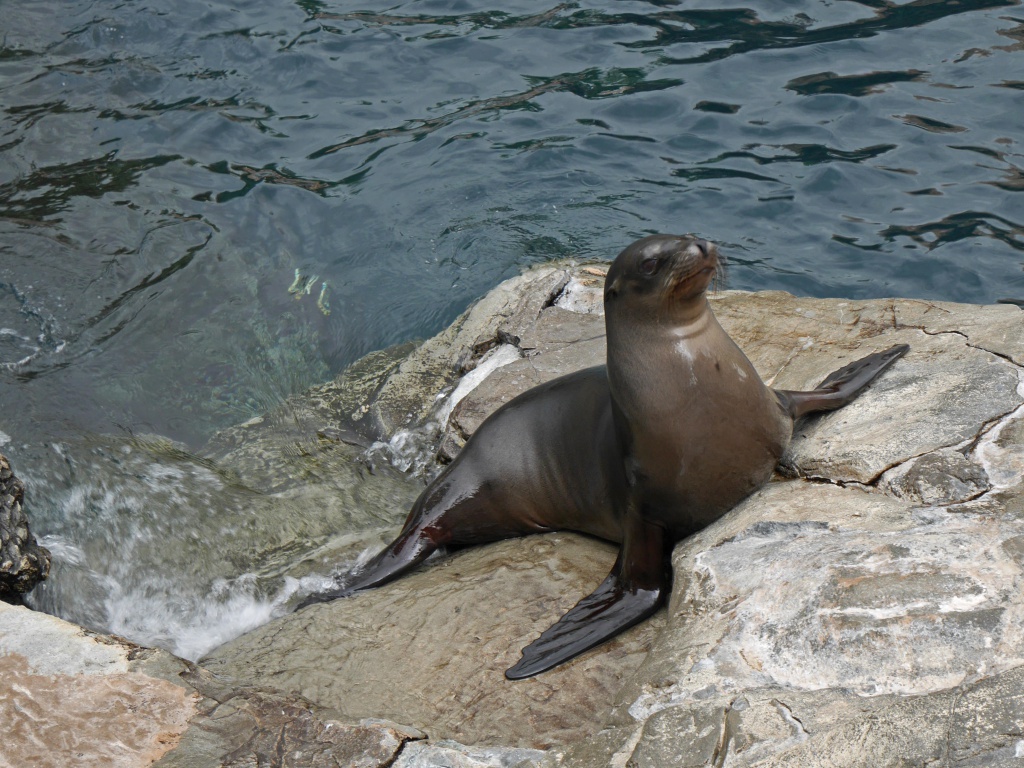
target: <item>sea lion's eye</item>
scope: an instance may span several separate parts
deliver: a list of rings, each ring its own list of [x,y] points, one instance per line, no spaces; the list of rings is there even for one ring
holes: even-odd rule
[[[639,266],[639,272],[644,275],[647,276],[653,275],[657,270],[659,266],[659,260],[656,258],[648,258],[641,262]]]

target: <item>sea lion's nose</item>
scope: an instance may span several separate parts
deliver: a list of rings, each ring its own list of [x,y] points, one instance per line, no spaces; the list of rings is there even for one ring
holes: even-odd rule
[[[706,240],[698,238],[693,242],[700,250],[704,258],[708,258],[711,254],[713,248],[714,248],[713,244]]]

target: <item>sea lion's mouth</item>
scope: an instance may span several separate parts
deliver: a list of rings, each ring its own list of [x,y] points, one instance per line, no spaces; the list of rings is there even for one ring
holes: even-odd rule
[[[699,268],[687,274],[675,277],[670,286],[669,293],[676,297],[682,294],[686,294],[693,295],[704,291],[713,279],[718,267],[717,263]],[[696,285],[703,279],[704,283],[700,288],[695,290]]]

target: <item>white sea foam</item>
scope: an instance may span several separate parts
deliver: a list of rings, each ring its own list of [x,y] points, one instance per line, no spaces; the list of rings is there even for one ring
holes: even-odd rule
[[[79,565],[84,562],[85,556],[81,548],[60,536],[53,535],[39,536],[39,543],[49,551],[54,559],[60,561],[73,565]]]
[[[420,473],[433,462],[437,436],[439,429],[437,422],[432,421],[410,430],[399,430],[386,442],[376,441],[366,452],[368,458],[381,457],[401,472]]]
[[[204,596],[175,594],[176,584],[159,579],[124,590],[113,583],[105,602],[109,631],[143,645],[161,647],[183,658],[195,661],[216,648],[290,611],[292,598],[298,594],[309,594],[336,588],[337,580],[321,575],[312,575],[299,579],[288,577],[277,592],[269,596],[260,596],[255,574],[245,574],[237,578],[216,580],[209,594]]]
[[[269,595],[263,593],[256,575],[250,573],[231,579],[217,579],[205,595],[183,592],[181,582],[174,578],[150,577],[143,583],[125,586],[112,577],[89,573],[105,590],[103,609],[106,614],[105,626],[108,631],[143,645],[163,648],[183,658],[195,661],[233,639],[291,611],[296,597],[337,589],[345,583],[347,574],[361,570],[378,549],[369,546],[355,558],[340,565],[336,572],[343,575],[310,574],[301,578],[285,577],[277,591]],[[82,556],[75,548],[53,541],[58,546],[53,554],[82,562]]]
[[[196,660],[214,648],[270,620],[296,588],[296,584],[288,584],[276,595],[268,599],[258,597],[255,592],[255,578],[247,574],[236,579],[218,581],[209,597],[176,594],[176,585],[160,577],[145,584],[125,588],[108,583],[110,589],[105,602],[109,631],[141,644],[164,648],[184,658]]]

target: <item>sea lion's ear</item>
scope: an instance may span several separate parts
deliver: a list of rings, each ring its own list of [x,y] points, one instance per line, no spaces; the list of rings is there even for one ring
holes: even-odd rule
[[[620,285],[620,278],[617,276],[614,280],[606,284],[604,292],[604,301],[607,302],[614,299],[619,295]]]

